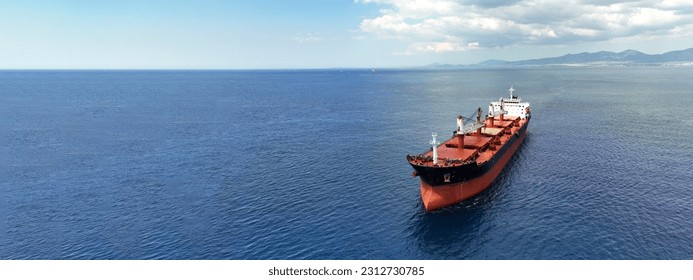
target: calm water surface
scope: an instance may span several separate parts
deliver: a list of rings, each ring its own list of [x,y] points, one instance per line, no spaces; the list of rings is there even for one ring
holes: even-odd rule
[[[543,69],[412,71],[316,70],[307,71],[0,71],[0,259],[692,259],[693,251],[693,120],[687,113],[693,105],[693,68],[551,68]],[[433,213],[425,213],[419,197],[418,178],[413,178],[404,156],[425,151],[432,131],[447,136],[454,128],[457,114],[467,115],[504,95],[512,83],[520,97],[532,103],[533,115],[526,141],[494,184],[477,198]]]

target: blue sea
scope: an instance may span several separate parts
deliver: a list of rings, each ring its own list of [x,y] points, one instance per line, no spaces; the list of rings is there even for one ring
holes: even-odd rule
[[[661,67],[607,68],[549,68],[417,70],[149,71],[0,71],[0,259],[693,259],[693,104],[693,68]],[[427,151],[432,131],[447,138],[453,131],[457,114],[467,115],[504,95],[511,84],[522,99],[531,103],[533,114],[526,140],[495,182],[486,191],[471,200],[434,212],[425,212],[420,199],[419,184],[404,156]]]

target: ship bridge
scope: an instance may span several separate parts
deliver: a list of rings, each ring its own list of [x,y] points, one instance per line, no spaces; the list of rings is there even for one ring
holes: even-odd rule
[[[518,116],[522,119],[529,118],[529,110],[530,104],[527,102],[521,102],[521,100],[518,96],[514,94],[515,90],[512,85],[508,91],[511,98],[500,98],[499,101],[490,102],[489,107],[489,116],[493,117],[502,115],[513,116]]]

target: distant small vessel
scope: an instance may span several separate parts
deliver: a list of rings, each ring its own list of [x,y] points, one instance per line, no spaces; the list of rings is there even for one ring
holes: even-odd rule
[[[520,98],[514,94],[515,89],[511,86],[509,90],[510,98],[502,98],[489,104],[489,113],[483,122],[481,119],[482,109],[478,108],[476,112],[476,120],[469,117],[457,116],[457,128],[453,133],[453,137],[441,144],[436,141],[437,133],[432,133],[431,150],[418,155],[407,155],[407,161],[415,170],[413,175],[420,177],[421,197],[426,210],[431,211],[455,204],[475,196],[487,188],[496,178],[524,140],[526,135],[526,130],[531,117],[531,111],[529,102],[521,102]]]

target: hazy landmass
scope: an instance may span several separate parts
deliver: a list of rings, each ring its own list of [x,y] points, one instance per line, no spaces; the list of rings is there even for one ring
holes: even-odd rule
[[[674,66],[693,66],[693,47],[685,50],[680,50],[668,52],[661,54],[648,54],[635,50],[627,50],[620,52],[601,51],[592,53],[588,52],[584,52],[576,54],[567,54],[562,56],[515,61],[495,60],[487,60],[478,64],[466,65],[438,64],[431,65],[431,67],[440,68],[467,67],[496,67],[519,66],[665,66],[669,65]]]

